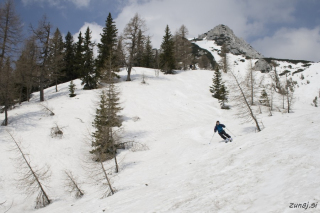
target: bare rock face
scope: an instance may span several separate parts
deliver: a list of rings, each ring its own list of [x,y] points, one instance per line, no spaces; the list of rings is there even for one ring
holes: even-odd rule
[[[254,70],[257,71],[262,71],[260,72],[266,73],[270,72],[272,69],[271,65],[266,61],[264,59],[260,59],[255,63]]]
[[[262,58],[263,56],[244,40],[235,36],[233,32],[228,26],[224,25],[219,25],[214,28],[206,33],[203,34],[198,36],[198,39],[202,39],[206,38],[208,40],[213,40],[217,43],[216,44],[221,46],[224,44],[226,44],[227,51],[235,55],[243,55],[252,58]]]

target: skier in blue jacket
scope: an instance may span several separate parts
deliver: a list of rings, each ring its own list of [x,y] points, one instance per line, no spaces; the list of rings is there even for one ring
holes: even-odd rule
[[[216,125],[214,129],[214,132],[218,131],[218,133],[225,141],[226,142],[230,141],[231,143],[232,141],[232,140],[231,136],[226,133],[223,128],[225,128],[225,125],[224,124],[220,124],[219,120],[218,122],[217,120]]]

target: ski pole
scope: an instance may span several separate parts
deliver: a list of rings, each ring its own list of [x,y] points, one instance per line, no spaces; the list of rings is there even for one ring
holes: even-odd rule
[[[210,144],[216,132],[215,131],[211,139],[209,144]]]
[[[237,136],[234,134],[226,127],[226,128],[230,133],[234,135],[235,138]]]

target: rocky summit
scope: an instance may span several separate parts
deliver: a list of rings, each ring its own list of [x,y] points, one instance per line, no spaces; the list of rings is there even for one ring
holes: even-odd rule
[[[258,52],[249,44],[244,40],[240,38],[238,38],[228,26],[222,24],[215,27],[211,30],[206,33],[202,34],[198,36],[198,39],[202,39],[213,40],[217,43],[216,44],[221,46],[224,44],[226,44],[227,51],[235,55],[243,55],[252,58],[261,58],[264,56]]]

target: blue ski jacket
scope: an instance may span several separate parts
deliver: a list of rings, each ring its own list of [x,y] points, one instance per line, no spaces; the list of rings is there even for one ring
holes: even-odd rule
[[[226,127],[225,126],[224,124],[218,124],[220,125],[216,125],[214,129],[214,132],[218,131],[219,134],[220,132],[225,131],[222,129]]]

